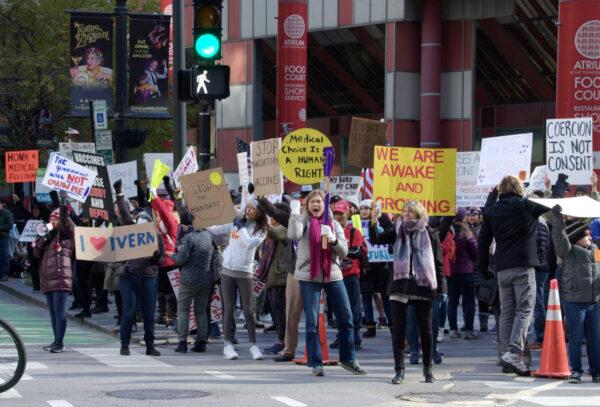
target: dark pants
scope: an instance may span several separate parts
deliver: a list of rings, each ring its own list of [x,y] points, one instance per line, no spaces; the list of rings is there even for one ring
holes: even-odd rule
[[[104,278],[105,276],[103,272],[92,272],[90,277],[91,279],[91,284],[92,288],[95,292],[96,296],[96,307],[103,308],[108,306],[108,291],[104,289]]]
[[[285,338],[286,326],[286,286],[276,286],[268,288],[268,294],[271,310],[271,314],[273,318],[273,322],[277,330],[278,340],[283,343]]]
[[[363,310],[367,327],[375,325],[375,321],[373,304],[375,291],[370,290],[368,291],[362,291],[362,298]],[[385,293],[381,293],[381,294],[385,315],[389,325],[392,319],[391,312],[391,306],[389,298]],[[381,314],[379,317],[380,318],[384,317]]]
[[[362,321],[362,298],[360,288],[359,276],[355,275],[351,275],[343,279],[348,296],[349,301],[352,314],[352,319],[354,327],[354,341],[355,345],[360,345],[362,341],[360,334],[360,332]]]
[[[47,303],[50,314],[51,323],[54,335],[54,341],[62,345],[67,325],[67,300],[69,296],[69,292],[65,291],[53,291],[45,293]]]
[[[536,268],[535,274],[536,282],[536,301],[534,309],[534,322],[533,326],[535,337],[535,342],[539,343],[543,343],[545,326],[546,312],[546,288],[548,277],[547,267],[543,268]]]
[[[91,307],[92,297],[91,272],[91,267],[86,263],[90,262],[76,262],[77,266],[76,274],[77,276],[79,292],[79,296],[80,302],[84,311],[90,311]]]
[[[406,335],[406,324],[408,304],[414,304],[416,313],[417,324],[419,329],[423,355],[423,365],[431,365],[432,361],[432,302],[425,300],[415,300],[408,303],[397,301],[391,301],[392,307],[393,328],[392,333],[393,351],[396,370],[400,369],[404,369],[404,346]]]
[[[462,297],[462,305],[465,321],[465,331],[473,331],[473,327],[475,312],[475,291],[474,278],[472,273],[454,273],[448,280],[448,295],[449,299],[448,314],[449,325],[451,330],[458,330],[457,321],[457,310],[459,302],[459,298]]]
[[[583,337],[585,336],[589,367],[593,376],[600,375],[600,309],[597,302],[571,302],[565,301],[564,306],[566,317],[566,323],[569,328],[568,354],[571,371],[582,373],[582,352],[581,350]]]
[[[123,313],[121,319],[120,331],[121,343],[122,346],[129,346],[131,337],[131,330],[137,308],[136,302],[138,292],[140,296],[144,323],[144,339],[147,346],[152,346],[154,342],[154,313],[155,313],[158,277],[143,277],[130,273],[126,272],[121,275],[119,282],[119,287],[123,303]]]
[[[9,237],[8,236],[4,237],[0,237],[0,277],[8,277],[10,269],[10,254],[9,250],[10,248],[9,241]]]
[[[33,290],[39,291],[41,287],[40,284],[40,273],[39,275],[40,260],[36,257],[30,254],[29,259],[29,269],[32,281],[32,286]]]
[[[121,294],[119,290],[115,290],[114,292],[115,302],[117,310],[117,325],[120,325],[122,317],[123,309],[123,304]]]
[[[165,315],[169,314],[173,318],[177,318],[177,300],[174,293],[172,286],[168,277],[168,272],[177,268],[175,266],[171,267],[159,268],[158,287],[158,291],[159,311],[161,315]]]
[[[407,312],[406,333],[409,346],[409,352],[412,354],[418,354],[420,346],[417,314],[415,304],[409,304]],[[440,308],[439,303],[446,300],[439,294],[432,302],[432,318],[431,316],[432,324],[432,349],[434,353],[437,352],[437,330],[440,323],[439,321],[440,315]]]

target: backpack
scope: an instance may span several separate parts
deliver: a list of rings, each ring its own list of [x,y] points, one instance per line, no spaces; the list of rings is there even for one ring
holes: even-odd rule
[[[453,231],[449,230],[443,242],[441,243],[442,249],[444,268],[444,273],[446,277],[451,277],[451,263],[455,260],[456,248],[456,244],[454,240],[454,235]]]

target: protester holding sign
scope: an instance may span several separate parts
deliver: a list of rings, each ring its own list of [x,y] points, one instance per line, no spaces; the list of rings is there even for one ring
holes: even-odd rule
[[[27,249],[29,264],[29,270],[31,277],[32,281],[32,285],[33,291],[40,291],[41,287],[40,282],[40,276],[39,272],[40,264],[40,259],[36,256],[34,254],[35,241],[27,243]],[[46,207],[36,202],[32,205],[32,212],[31,210],[32,217],[31,221],[40,221],[46,224],[49,219],[49,215]],[[37,231],[36,234],[37,237]]]
[[[378,244],[393,244],[394,272],[389,290],[392,304],[393,332],[392,339],[396,374],[392,380],[392,384],[400,384],[404,379],[404,345],[406,333],[406,319],[408,304],[414,304],[416,312],[423,355],[423,374],[427,383],[432,383],[434,379],[432,372],[432,300],[436,298],[438,291],[442,289],[444,276],[442,250],[438,233],[427,225],[427,212],[421,202],[409,201],[404,204],[402,215],[396,222],[395,227],[381,231],[378,227],[378,220],[381,215],[379,210],[373,211],[369,228],[369,235],[372,242]]]
[[[232,324],[234,324],[234,313],[236,298],[236,292],[239,290],[242,307],[247,326],[250,345],[249,350],[254,360],[262,360],[264,356],[256,344],[255,322],[253,315],[253,286],[254,260],[258,246],[262,243],[266,235],[267,217],[256,199],[250,199],[244,210],[244,217],[236,219],[233,223],[209,227],[208,230],[214,235],[222,235],[229,234],[229,244],[223,253],[222,273],[221,279],[223,310],[223,329],[225,337],[223,353],[225,359],[233,360],[239,358],[232,342]]]
[[[339,265],[340,259],[347,256],[348,248],[344,231],[336,220],[324,224],[325,205],[325,193],[320,190],[312,190],[304,200],[303,214],[300,210],[300,201],[294,200],[290,203],[291,211],[288,228],[288,239],[298,241],[297,258],[294,275],[300,282],[300,287],[303,299],[306,319],[306,341],[308,366],[312,368],[312,374],[316,376],[324,376],[319,335],[317,325],[321,292],[324,288],[331,302],[336,317],[340,344],[339,351],[341,366],[355,374],[364,375],[368,372],[361,368],[356,359],[351,307],[343,281],[343,276]],[[323,250],[322,237],[326,237],[327,247]]]
[[[59,209],[52,212],[46,233],[36,240],[33,254],[41,260],[40,266],[41,288],[46,297],[54,335],[54,341],[43,349],[54,353],[63,352],[64,348],[63,341],[67,325],[67,300],[72,288],[72,261],[75,249],[74,236],[74,225],[69,218],[67,206],[67,195],[64,191],[60,193],[61,204]]]

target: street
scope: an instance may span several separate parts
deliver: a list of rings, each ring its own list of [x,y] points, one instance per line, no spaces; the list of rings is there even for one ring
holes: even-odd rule
[[[41,350],[42,346],[52,341],[51,329],[45,309],[24,303],[3,291],[0,300],[1,315],[16,327],[27,345],[28,363],[25,377],[13,390],[0,395],[0,406],[32,407],[37,406],[67,407],[108,406],[271,406],[426,406],[431,405],[464,406],[600,406],[600,389],[586,376],[583,384],[575,385],[562,381],[503,375],[495,364],[493,335],[483,335],[480,340],[446,339],[439,347],[446,355],[443,364],[435,366],[434,371],[437,381],[433,384],[424,384],[420,365],[407,365],[407,376],[404,384],[394,386],[389,383],[393,370],[389,331],[380,329],[376,338],[364,340],[364,350],[358,352],[360,364],[370,372],[364,377],[351,375],[340,367],[325,367],[325,378],[312,377],[308,368],[290,364],[251,360],[245,344],[247,340],[242,324],[238,325],[240,344],[236,346],[240,354],[240,361],[225,361],[222,357],[222,341],[211,341],[207,354],[175,354],[173,345],[157,346],[163,355],[157,358],[145,356],[143,347],[133,345],[131,357],[118,356],[119,344],[118,339],[69,321],[65,342],[67,350],[61,354],[51,354]],[[260,333],[258,338],[261,348],[270,345],[274,336]],[[329,337],[333,339],[333,331],[329,329]]]

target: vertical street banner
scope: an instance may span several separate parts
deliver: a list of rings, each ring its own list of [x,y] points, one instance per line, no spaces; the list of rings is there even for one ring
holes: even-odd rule
[[[113,99],[112,91],[113,79],[113,18],[109,15],[105,15],[77,13],[72,13],[70,24],[70,62],[71,94],[71,115],[79,117],[89,117],[89,100],[105,100],[107,104],[108,115],[112,115]]]
[[[130,15],[129,48],[129,113],[136,117],[156,118],[161,117],[169,117],[168,108],[168,77],[169,43],[170,16],[159,15],[153,16],[142,16]]]
[[[97,174],[87,201],[83,204],[83,215],[92,218],[101,217],[106,220],[111,220],[115,217],[111,187],[107,169],[107,165],[104,156],[96,154],[73,151],[73,157],[75,162],[89,169],[93,170]]]
[[[593,127],[592,118],[569,119],[550,119],[546,121],[546,160],[549,172],[549,176],[553,183],[557,180],[558,174],[563,173],[569,176],[568,182],[575,185],[589,185],[591,181],[591,176],[593,169],[592,139]]]
[[[437,149],[375,146],[373,194],[373,201],[382,203],[382,212],[396,214],[401,213],[405,202],[415,200],[420,201],[430,216],[441,216],[453,214],[456,200],[456,149]]]
[[[594,134],[593,151],[600,151],[600,21],[600,7],[596,0],[573,0],[559,2],[558,44],[557,61],[556,106],[556,118],[580,118],[591,117],[593,121],[593,130]]]
[[[306,127],[307,111],[307,54],[308,40],[307,36],[308,22],[307,0],[278,1],[277,69],[277,93],[276,97],[277,125],[277,136],[282,138],[292,131]]]
[[[5,151],[5,166],[6,182],[9,183],[36,182],[38,166],[39,168],[38,154],[38,150],[24,150],[20,151]]]
[[[169,48],[168,74],[170,78],[173,76],[173,58],[174,54],[173,47],[173,32],[172,17],[173,7],[172,0],[161,0],[160,9],[165,16],[169,16],[170,25],[169,34],[169,43],[168,50]]]

